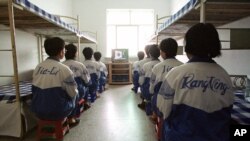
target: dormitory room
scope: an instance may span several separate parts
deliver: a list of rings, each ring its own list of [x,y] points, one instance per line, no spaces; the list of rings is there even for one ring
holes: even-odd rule
[[[0,0],[0,141],[145,141],[241,141],[250,139],[250,18],[250,0],[101,0]]]

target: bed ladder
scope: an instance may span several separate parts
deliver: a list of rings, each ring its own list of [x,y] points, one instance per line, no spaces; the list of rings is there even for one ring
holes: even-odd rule
[[[13,0],[8,0],[8,6],[9,24],[9,29],[0,30],[3,31],[8,31],[10,32],[11,44],[11,49],[0,49],[1,52],[12,52],[13,67],[14,73],[13,75],[0,75],[0,77],[13,77],[14,83],[15,83],[16,95],[16,102],[18,109],[19,107],[20,115],[20,119],[22,119],[21,112],[20,94],[19,84],[18,69],[17,61],[16,46],[15,28],[14,17],[14,5],[12,1]],[[20,136],[23,137],[23,131]]]

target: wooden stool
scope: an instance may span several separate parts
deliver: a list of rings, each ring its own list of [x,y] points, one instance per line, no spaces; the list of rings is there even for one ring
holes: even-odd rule
[[[159,117],[157,117],[157,123],[155,127],[156,133],[156,134],[158,141],[160,141],[162,133],[163,119]]]
[[[61,141],[63,140],[63,136],[68,132],[69,132],[69,127],[68,120],[67,118],[63,118],[65,119],[53,121],[49,120],[42,120],[40,119],[38,123],[37,137],[38,141],[43,140],[50,140],[55,139],[53,140]]]
[[[81,98],[78,103],[79,107],[79,115],[76,116],[79,117],[80,117],[80,114],[83,113],[84,109],[85,100],[82,98]]]

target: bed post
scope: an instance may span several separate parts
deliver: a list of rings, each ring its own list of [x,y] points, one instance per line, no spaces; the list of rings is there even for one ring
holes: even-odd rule
[[[205,1],[207,0],[201,0],[200,5],[201,3],[200,12],[200,23],[205,23],[206,16],[205,13]]]
[[[19,86],[18,69],[17,61],[16,46],[15,31],[14,14],[13,4],[12,0],[8,0],[8,11],[9,17],[10,31],[11,39],[12,53],[13,61],[14,77],[16,93],[16,98],[17,108],[19,108],[20,114],[20,120],[21,118],[21,111],[20,94]],[[23,136],[23,132],[21,129],[21,136],[20,134],[21,138]]]
[[[159,20],[158,17],[158,13],[156,16],[156,25],[155,25],[156,27],[155,31],[156,37],[156,44],[158,44],[158,38],[159,34],[158,36],[158,30],[157,32],[158,28],[158,23],[159,25],[158,20]]]
[[[8,4],[9,17],[10,29],[11,38],[12,52],[13,61],[14,77],[15,81],[16,95],[16,99],[19,106],[20,106],[20,95],[18,82],[19,82],[18,74],[17,57],[16,53],[15,32],[14,15],[13,5],[12,0],[8,0],[9,3]]]
[[[95,38],[97,42],[97,30],[95,33]],[[96,52],[98,47],[97,43],[95,43],[96,47]]]
[[[81,39],[80,34],[78,37],[77,35],[78,41],[78,54],[77,52],[78,61],[80,61],[80,37]],[[77,30],[80,31],[80,24],[79,15],[77,15]]]

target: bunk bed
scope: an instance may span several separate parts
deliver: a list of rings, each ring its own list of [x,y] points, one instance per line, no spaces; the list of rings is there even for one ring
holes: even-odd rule
[[[19,81],[19,77],[17,60],[16,43],[16,37],[15,30],[18,29],[32,34],[38,37],[38,42],[45,38],[55,36],[63,38],[67,42],[78,43],[78,48],[80,45],[80,43],[96,43],[96,38],[87,32],[79,31],[79,19],[73,19],[77,21],[77,27],[73,27],[73,26],[61,20],[60,16],[51,14],[38,7],[27,0],[0,0],[0,25],[4,25],[10,31],[11,43],[11,49],[0,49],[0,51],[7,52],[12,52],[13,62],[14,75],[4,75],[0,74],[0,77],[12,77],[15,83],[8,85],[0,86],[0,114],[1,112],[0,121],[0,136],[5,136],[22,137],[29,129],[33,128],[37,124],[35,123],[36,119],[35,117],[29,110],[29,106],[31,99],[32,95],[31,90],[31,81]],[[40,46],[42,46],[40,42]]]
[[[170,16],[166,16],[167,19],[158,27],[159,23],[163,18],[157,18],[156,28],[156,35],[152,35],[151,42],[155,42],[158,43],[162,40],[166,38],[173,38],[177,40],[182,39],[189,28],[195,24],[202,22],[210,23],[214,24],[217,28],[221,26],[250,16],[250,0],[236,0],[238,1],[230,0],[189,0],[183,7],[174,14]],[[250,103],[244,100],[244,92],[246,77],[245,75],[231,75],[231,78],[235,88],[236,88],[235,93],[235,101],[233,106],[232,115],[232,119],[236,121],[239,124],[245,124],[250,125]]]
[[[177,40],[183,38],[184,35],[189,28],[193,25],[200,22],[205,22],[214,24],[217,27],[250,16],[250,1],[248,0],[236,0],[238,1],[230,0],[190,0],[178,11],[174,14],[170,16],[166,16],[166,18],[157,18],[156,21],[157,21],[156,25],[156,34],[152,36],[151,41],[154,42],[159,43],[162,39],[170,37],[177,39]],[[160,22],[163,20],[161,19],[166,20],[161,24]]]

